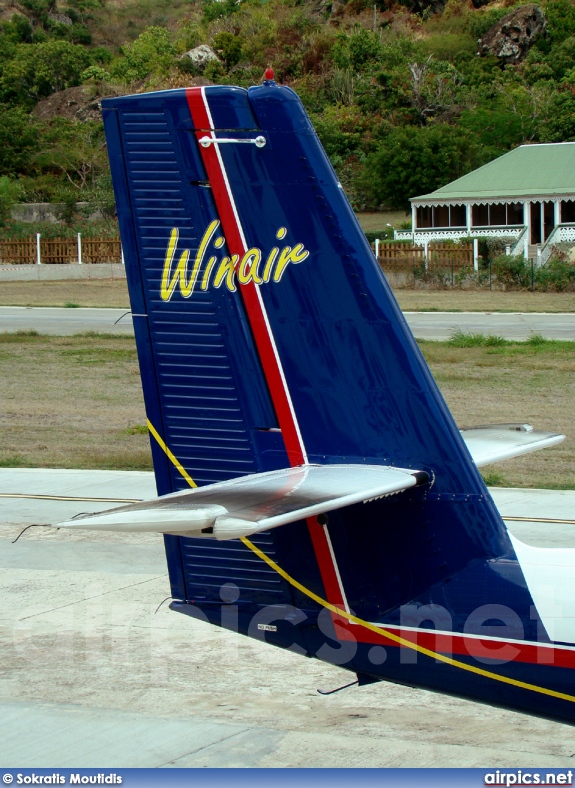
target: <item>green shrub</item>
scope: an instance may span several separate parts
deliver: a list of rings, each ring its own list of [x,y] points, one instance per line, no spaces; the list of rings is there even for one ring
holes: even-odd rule
[[[508,8],[501,7],[501,8],[492,9],[476,12],[469,15],[469,20],[468,27],[470,35],[476,40],[480,38],[494,25],[509,12]]]
[[[79,233],[86,237],[105,237],[116,238],[119,233],[117,220],[113,219],[107,219],[96,221],[88,221],[76,213],[74,220],[71,224],[56,222],[24,222],[7,219],[0,224],[0,240],[6,240],[28,238],[39,233],[46,239],[64,237],[74,238]]]
[[[219,32],[213,39],[213,45],[215,50],[223,60],[227,68],[229,69],[236,65],[241,60],[242,54],[242,41],[240,37],[228,32]]]
[[[494,258],[492,262],[492,271],[498,282],[507,289],[520,288],[529,287],[531,280],[531,264],[521,255],[512,256],[503,254]]]
[[[164,28],[157,26],[150,26],[143,31],[135,41],[122,47],[123,58],[117,60],[110,69],[112,76],[127,83],[144,79],[151,73],[166,74],[175,62],[176,51],[170,40],[169,32]]]
[[[485,335],[481,333],[467,333],[457,329],[453,333],[448,341],[449,344],[455,347],[465,348],[474,347],[494,347],[507,345],[509,342],[503,338],[495,335]]]
[[[366,195],[366,203],[375,207],[382,204],[392,208],[410,209],[410,199],[416,195],[427,194],[474,169],[478,163],[478,150],[472,137],[461,129],[441,123],[424,127],[407,126],[390,130],[376,152],[368,157],[361,185]]]
[[[240,4],[234,0],[205,0],[203,7],[203,17],[206,22],[212,22],[222,17],[229,16],[239,10]]]
[[[546,264],[535,270],[534,277],[534,283],[537,290],[563,292],[575,289],[575,264],[567,260],[561,259],[550,259]]]
[[[6,176],[2,176],[0,179],[0,220],[5,220],[9,217],[12,206],[21,199],[22,193],[23,191],[21,186]]]
[[[368,241],[373,244],[377,238],[381,241],[393,240],[394,232],[393,227],[386,227],[377,231],[364,231]]]

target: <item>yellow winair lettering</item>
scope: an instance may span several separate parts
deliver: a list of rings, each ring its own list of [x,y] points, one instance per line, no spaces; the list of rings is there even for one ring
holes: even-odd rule
[[[256,284],[261,284],[262,280],[258,274],[258,268],[261,261],[261,250],[257,248],[250,248],[244,255],[238,269],[237,277],[240,284],[248,284],[251,280]]]
[[[292,248],[290,247],[285,247],[280,254],[273,276],[273,282],[279,282],[287,266],[290,262],[296,264],[304,261],[309,255],[309,251],[305,250],[303,244],[299,243]]]
[[[170,279],[173,261],[179,237],[179,232],[175,227],[171,233],[166,253],[161,284],[160,294],[163,301],[169,301],[179,280],[181,289],[186,285],[185,279],[189,254],[189,250],[185,250],[182,254],[173,277]]]
[[[279,247],[273,247],[269,254],[268,258],[265,265],[262,279],[264,283],[270,282],[273,266],[279,252]]]
[[[209,281],[212,271],[213,267],[217,261],[217,257],[213,256],[209,258],[209,259],[205,269],[204,274],[202,281],[201,288],[204,292],[208,289]]]
[[[219,257],[226,240],[222,235],[215,237],[221,221],[215,219],[208,226],[199,244],[191,272],[189,273],[190,249],[181,250],[178,262],[174,267],[180,231],[176,228],[172,229],[166,251],[160,287],[160,296],[163,301],[169,301],[177,289],[183,298],[190,298],[197,284],[202,291],[207,291],[212,283],[214,288],[219,288],[223,285],[231,292],[235,292],[238,285],[245,286],[251,283],[257,286],[271,282],[279,282],[290,263],[298,264],[307,259],[310,253],[301,242],[293,246],[285,245],[281,251],[279,246],[274,246],[266,256],[259,247],[251,247],[245,253]],[[280,227],[276,233],[276,239],[283,241],[288,232],[286,227]]]
[[[214,287],[218,289],[225,280],[227,289],[234,293],[236,289],[234,278],[236,266],[239,259],[239,255],[234,255],[230,258],[226,257],[223,258],[215,275],[214,280]]]
[[[188,262],[191,250],[184,249],[172,277],[172,267],[179,236],[177,227],[172,230],[166,253],[160,291],[160,295],[163,301],[169,301],[178,284],[182,297],[189,298],[192,294],[203,260],[207,248],[220,222],[215,219],[208,227],[200,243],[190,278],[187,281]]]

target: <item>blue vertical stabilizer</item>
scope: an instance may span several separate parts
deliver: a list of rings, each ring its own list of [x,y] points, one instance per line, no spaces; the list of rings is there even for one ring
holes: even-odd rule
[[[311,465],[388,466],[419,474],[417,485],[396,495],[342,507],[322,518],[311,517],[260,533],[251,542],[165,536],[175,608],[228,627],[233,618],[240,631],[335,662],[365,677],[388,678],[567,717],[566,701],[517,687],[514,676],[526,677],[528,661],[479,661],[461,646],[457,660],[463,665],[487,664],[502,680],[437,659],[420,649],[415,662],[403,659],[410,648],[388,634],[413,631],[426,620],[431,629],[497,639],[502,631],[496,612],[471,625],[476,610],[505,601],[521,626],[510,640],[550,641],[538,617],[504,525],[419,350],[299,100],[293,91],[270,80],[255,88],[213,87],[184,89],[104,100],[103,106],[159,495],[283,468]],[[387,639],[350,619],[389,626]],[[348,614],[341,620],[329,605]],[[373,647],[387,650],[375,660]]]

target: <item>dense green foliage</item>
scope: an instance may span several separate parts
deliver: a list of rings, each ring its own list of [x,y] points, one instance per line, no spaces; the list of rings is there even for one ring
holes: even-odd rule
[[[475,8],[464,0],[448,0],[442,12],[422,0],[378,1],[375,17],[371,0],[349,0],[331,14],[330,7],[306,0],[136,0],[117,6],[113,0],[71,0],[59,7],[56,0],[21,0],[21,12],[0,24],[0,214],[14,200],[86,201],[108,214],[114,210],[101,123],[70,114],[59,118],[34,111],[39,102],[65,89],[84,85],[84,103],[110,93],[183,86],[198,76],[216,82],[248,86],[260,81],[264,69],[271,64],[278,80],[294,88],[303,100],[327,152],[356,207],[407,208],[409,198],[430,191],[524,142],[575,141],[575,0],[545,0],[540,4],[548,22],[547,33],[534,42],[522,64],[504,67],[493,57],[477,57],[476,40],[515,5],[512,1]],[[220,58],[198,69],[183,53],[201,43],[211,46]]]
[[[567,255],[556,249],[555,254],[546,264],[540,267],[534,266],[521,255],[513,256],[502,255],[495,258],[492,263],[492,270],[497,282],[507,289],[517,289],[532,288],[536,290],[562,292],[569,291],[575,289],[575,266],[568,260]]]

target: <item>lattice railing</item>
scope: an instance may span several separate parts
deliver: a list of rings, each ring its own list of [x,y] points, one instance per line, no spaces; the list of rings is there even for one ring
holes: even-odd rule
[[[556,226],[541,249],[539,261],[539,265],[544,265],[550,258],[553,253],[555,246],[560,243],[567,243],[571,242],[575,245],[575,224],[561,224]]]
[[[394,240],[411,240],[415,243],[421,243],[448,240],[458,240],[466,238],[501,238],[518,239],[525,230],[524,226],[511,227],[507,226],[499,226],[495,227],[472,227],[469,233],[466,228],[458,229],[450,229],[416,228],[415,231],[394,231]]]

